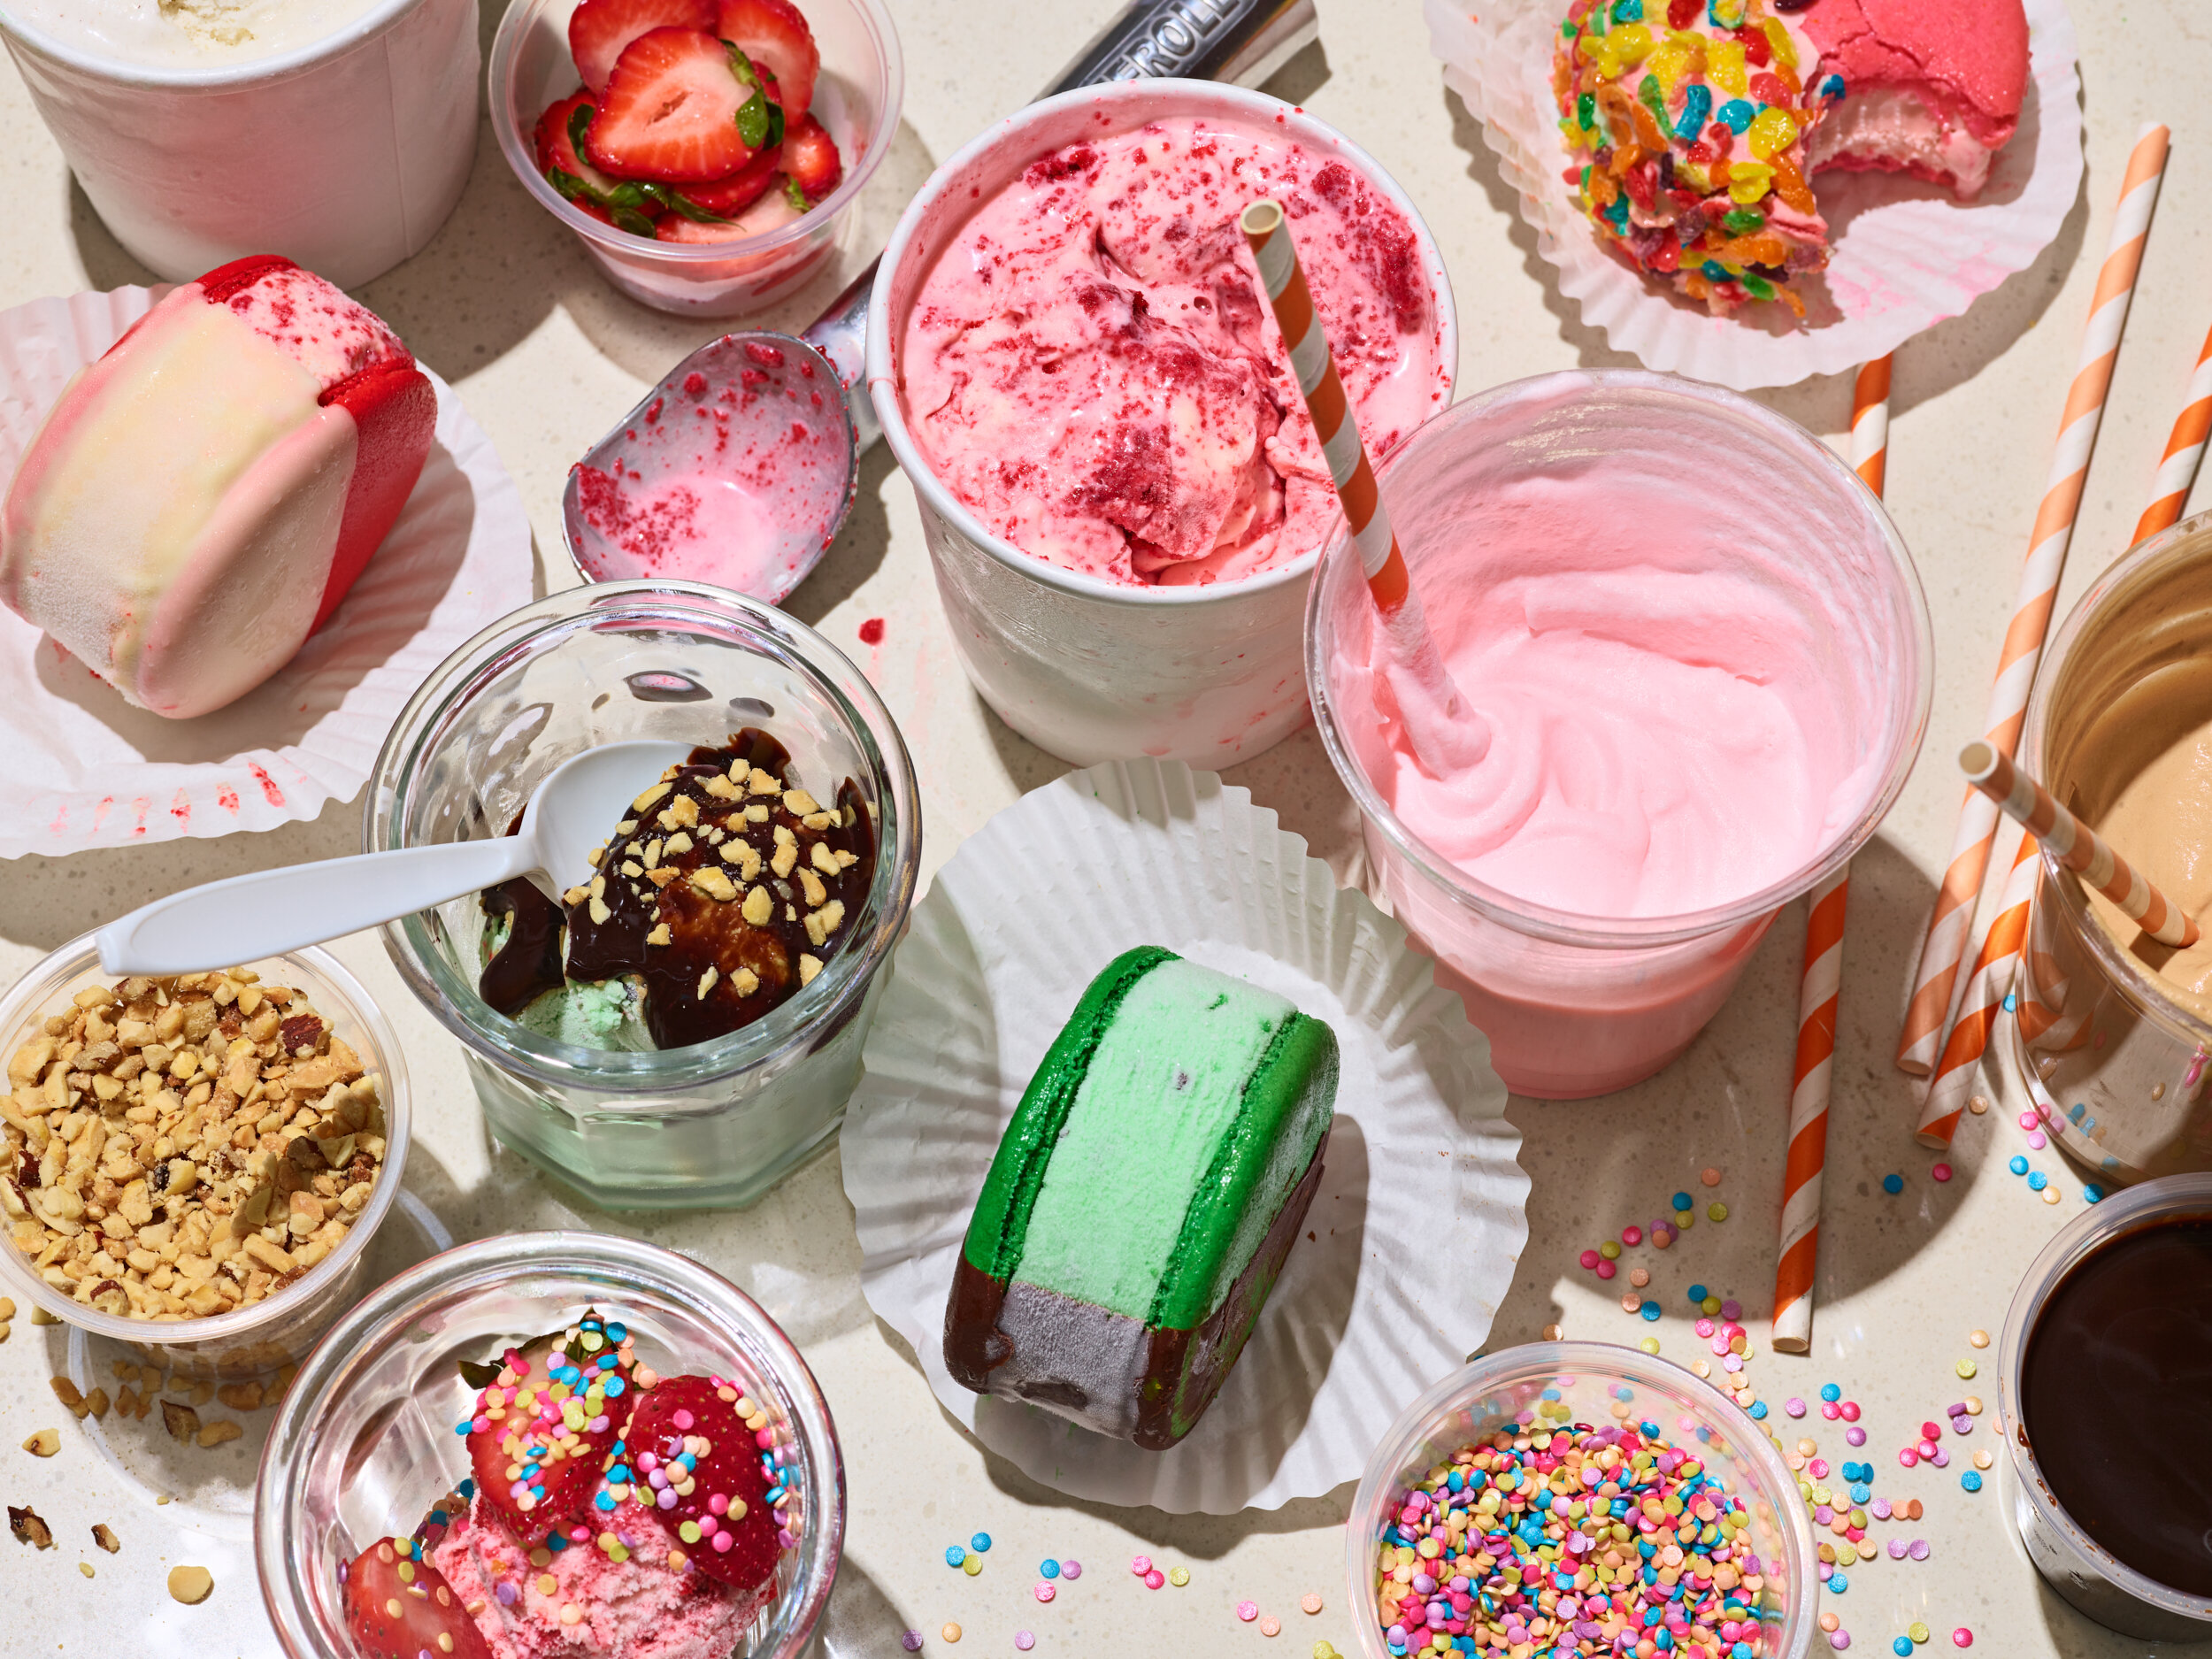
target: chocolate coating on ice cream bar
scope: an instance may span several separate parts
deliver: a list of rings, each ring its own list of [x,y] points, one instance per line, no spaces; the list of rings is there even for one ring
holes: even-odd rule
[[[1331,1029],[1273,995],[1149,946],[1121,956],[1093,981],[1035,1074],[1003,1137],[969,1226],[948,1309],[944,1353],[949,1371],[969,1389],[1025,1401],[1150,1449],[1166,1449],[1190,1431],[1226,1379],[1272,1288],[1320,1181],[1338,1071],[1338,1048]]]

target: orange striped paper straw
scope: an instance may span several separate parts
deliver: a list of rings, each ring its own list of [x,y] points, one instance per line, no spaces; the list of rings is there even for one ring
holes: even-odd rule
[[[2142,131],[2129,158],[2108,251],[2095,288],[2082,347],[1987,709],[1986,741],[2008,757],[2016,743],[2067,553],[2164,167],[2170,134],[2154,123]],[[1924,941],[1900,1041],[1897,1064],[1910,1073],[1927,1074],[1939,1060],[1970,924],[1997,828],[1998,809],[1975,790],[1964,797],[1951,853]]]
[[[2158,942],[2184,949],[2196,943],[2200,936],[2198,924],[2138,872],[2098,833],[2055,800],[2038,781],[2015,766],[2009,757],[1984,741],[1963,747],[1959,761],[1970,783],[2022,825],[2066,867],[2077,872]]]
[[[2016,985],[2017,965],[2024,945],[2036,881],[2038,843],[2034,834],[2024,833],[1993,920],[1976,958],[1959,1010],[1924,1094],[1916,1135],[1922,1144],[1939,1150],[1951,1145],[2002,1008]]]
[[[1844,865],[1809,895],[1774,1295],[1771,1343],[1778,1352],[1803,1353],[1809,1351],[1827,1124],[1839,1004],[1843,938],[1848,896],[1849,866]],[[1884,490],[1886,471],[1892,358],[1887,355],[1863,365],[1855,384],[1849,460],[1859,475],[1878,495]]]
[[[1372,596],[1381,617],[1394,659],[1407,672],[1393,683],[1416,758],[1437,775],[1479,763],[1488,748],[1489,728],[1455,687],[1431,634],[1389,519],[1279,204],[1263,198],[1248,205],[1240,220],[1286,346],[1298,385],[1314,424]]]
[[[2177,419],[2155,478],[2153,500],[2136,526],[2132,541],[2139,542],[2176,523],[2182,517],[2212,430],[2212,333],[2208,333],[2187,387],[2184,406]]]

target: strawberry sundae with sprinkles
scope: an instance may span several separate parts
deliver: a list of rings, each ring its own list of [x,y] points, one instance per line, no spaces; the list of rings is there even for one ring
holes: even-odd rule
[[[626,1325],[588,1310],[569,1327],[460,1372],[476,1393],[470,1415],[455,1426],[468,1447],[473,1474],[438,1503],[411,1537],[382,1539],[340,1570],[347,1626],[363,1659],[723,1659],[763,1617],[774,1595],[779,1563],[796,1542],[795,1455],[788,1429],[735,1381],[710,1375],[660,1376],[638,1359]]]
[[[1797,285],[1829,263],[1827,229],[1808,182],[1807,137],[1846,92],[1841,76],[1820,72],[1816,50],[1803,31],[1762,0],[1573,0],[1560,27],[1551,77],[1564,142],[1575,162],[1563,174],[1603,244],[1639,271],[1659,277],[1719,316],[1754,302],[1779,302],[1802,319],[1807,309]]]

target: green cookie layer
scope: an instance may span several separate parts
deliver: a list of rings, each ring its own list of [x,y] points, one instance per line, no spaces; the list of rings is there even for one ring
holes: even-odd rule
[[[1218,1307],[1305,1170],[1330,1120],[1338,1066],[1334,1034],[1283,999],[1152,947],[1118,957],[1094,981],[1037,1072],[1000,1147],[966,1239],[967,1260],[998,1280],[1018,1279],[1164,1329],[1190,1329]]]

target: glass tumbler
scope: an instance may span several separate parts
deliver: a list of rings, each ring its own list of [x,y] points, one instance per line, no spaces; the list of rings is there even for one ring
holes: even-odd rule
[[[468,1472],[469,1455],[453,1431],[472,1399],[457,1363],[480,1360],[570,1323],[588,1308],[629,1326],[640,1359],[667,1376],[712,1372],[739,1384],[765,1409],[787,1479],[795,1545],[780,1555],[772,1599],[735,1651],[734,1659],[788,1659],[805,1651],[826,1606],[841,1558],[846,1512],[841,1453],[826,1401],[797,1349],[757,1303],[718,1275],[679,1254],[634,1240],[557,1231],[480,1240],[432,1258],[376,1290],[330,1332],[280,1401],[260,1468],[255,1505],[255,1552],[265,1603],[289,1659],[342,1659],[357,1650],[344,1626],[338,1569],[382,1537],[411,1533],[431,1505]]]
[[[431,674],[391,728],[373,777],[363,834],[365,851],[503,834],[540,781],[562,761],[590,746],[648,737],[717,745],[748,725],[772,733],[791,753],[799,778],[826,801],[850,777],[874,826],[878,856],[866,902],[844,943],[812,982],[758,1021],[710,1041],[675,1049],[626,1054],[543,1037],[491,1009],[478,994],[484,916],[474,895],[385,926],[386,944],[402,976],[434,1016],[461,1041],[488,1126],[504,1142],[606,1208],[741,1206],[756,1201],[835,1132],[854,1085],[885,966],[911,903],[920,853],[919,800],[911,763],[889,711],[856,667],[817,632],[767,604],[702,584],[647,580],[573,588],[512,612],[456,651]]]
[[[1368,1461],[1345,1527],[1348,1598],[1363,1659],[1394,1659],[1380,1621],[1376,1571],[1379,1541],[1413,1486],[1459,1449],[1502,1431],[1517,1433],[1550,1421],[1605,1425],[1631,1419],[1653,1422],[1675,1444],[1693,1443],[1709,1476],[1739,1500],[1750,1519],[1748,1535],[1763,1581],[1755,1613],[1762,1631],[1754,1649],[1758,1659],[1806,1659],[1817,1637],[1816,1554],[1806,1506],[1781,1453],[1757,1424],[1709,1385],[1668,1361],[1609,1344],[1540,1341],[1485,1356],[1430,1387],[1391,1424]]]

